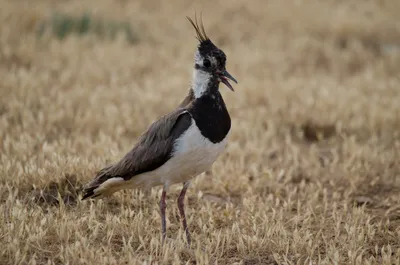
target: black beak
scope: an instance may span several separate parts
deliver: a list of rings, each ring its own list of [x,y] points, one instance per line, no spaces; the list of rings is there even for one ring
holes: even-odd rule
[[[234,91],[233,87],[231,85],[228,81],[228,79],[236,83],[236,84],[238,83],[236,79],[230,74],[225,70],[224,69],[221,73],[220,71],[220,78],[221,82],[223,82],[230,90]]]

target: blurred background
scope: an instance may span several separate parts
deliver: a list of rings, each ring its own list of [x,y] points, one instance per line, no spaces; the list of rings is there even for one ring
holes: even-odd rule
[[[375,252],[375,246],[399,248],[400,164],[400,0],[325,0],[267,0],[184,1],[74,0],[0,0],[0,198],[4,204],[1,209],[7,215],[18,210],[36,209],[32,216],[54,218],[53,223],[71,220],[71,232],[62,235],[39,219],[17,219],[23,224],[37,224],[49,237],[70,238],[84,245],[84,237],[76,236],[86,227],[87,205],[78,204],[78,189],[93,176],[94,172],[124,155],[149,123],[177,106],[185,96],[189,88],[196,45],[195,32],[185,17],[202,14],[205,29],[212,41],[226,53],[228,71],[239,81],[234,94],[221,85],[221,91],[232,118],[231,138],[226,153],[217,161],[212,170],[194,182],[189,195],[192,212],[204,215],[199,220],[219,218],[216,227],[226,229],[234,239],[225,243],[235,250],[217,253],[217,246],[210,243],[205,253],[224,265],[243,259],[268,244],[276,257],[267,252],[265,259],[278,260],[282,257],[312,259],[333,257],[337,252],[339,264],[348,264],[351,255],[362,249],[380,265],[386,252],[389,260],[397,257],[390,251]],[[247,245],[239,252],[234,242],[243,234],[230,231],[233,221],[211,206],[204,206],[203,201],[224,205],[228,202],[238,207],[247,202],[250,206],[241,208],[242,217],[266,213],[256,221],[259,227],[269,227],[290,234],[296,224],[291,223],[298,214],[291,210],[301,204],[313,212],[303,224],[298,233],[302,239],[314,231],[329,234],[343,223],[319,223],[335,211],[350,225],[355,220],[371,220],[372,232],[368,239],[359,239],[357,230],[341,230],[347,237],[316,235],[312,244],[327,244],[325,251],[308,252],[278,232],[264,232],[268,239]],[[36,250],[24,241],[34,232],[22,232],[14,227],[0,238],[7,247],[2,254],[3,260],[29,261],[34,251],[43,262],[60,249],[49,247],[44,239],[37,244],[47,251]],[[140,203],[152,208],[143,215],[151,218],[157,211],[155,193],[149,200],[127,191],[111,204],[99,208],[98,216],[105,216],[119,207],[128,209]],[[34,207],[52,207],[63,202],[77,207],[63,216],[49,217]],[[74,265],[75,254],[82,249],[55,238],[59,244],[72,251],[65,254]],[[208,242],[208,237],[202,234],[202,225],[190,219],[197,234],[197,242]],[[146,244],[158,235],[159,221],[153,221],[154,229],[140,228],[149,233]],[[345,211],[353,205],[367,207],[356,214]],[[253,226],[247,219],[238,218],[239,227]],[[121,238],[130,233],[128,224],[124,229],[117,233]],[[274,214],[278,211],[283,211],[278,228]],[[80,255],[94,262],[99,260],[87,253]],[[18,249],[27,249],[25,258],[16,254]],[[107,257],[119,256],[118,251],[101,254]],[[153,255],[144,246],[142,255]],[[198,255],[187,256],[184,260],[197,259]],[[285,243],[295,247],[286,251]],[[320,205],[326,205],[325,211],[320,210]]]
[[[91,94],[102,89],[115,91],[114,98],[125,94],[132,99],[149,96],[156,102],[167,97],[168,101],[160,105],[162,112],[179,101],[190,81],[192,58],[196,43],[193,30],[184,17],[202,12],[205,26],[213,41],[227,52],[229,70],[241,81],[238,93],[225,95],[235,101],[231,108],[240,109],[261,104],[267,107],[269,113],[276,112],[281,108],[288,112],[287,118],[305,115],[334,121],[351,119],[354,126],[365,124],[365,117],[383,116],[385,121],[394,119],[392,106],[398,91],[392,89],[398,77],[400,32],[399,27],[399,2],[395,0],[379,1],[254,1],[250,2],[242,1],[128,1],[124,0],[110,1],[2,1],[0,17],[2,21],[1,36],[1,72],[3,83],[3,101],[10,95],[20,91],[39,96],[34,83],[26,84],[31,87],[27,92],[10,79],[10,74],[18,70],[46,79],[60,90],[77,90]],[[368,125],[377,125],[379,119],[367,118]],[[369,105],[383,108],[367,108],[361,113],[360,107]]]

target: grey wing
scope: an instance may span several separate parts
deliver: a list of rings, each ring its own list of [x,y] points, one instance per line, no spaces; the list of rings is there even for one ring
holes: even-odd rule
[[[154,170],[161,166],[170,159],[173,151],[173,146],[176,139],[192,125],[192,118],[189,112],[184,109],[177,109],[177,110],[160,118],[160,119],[156,121],[142,134],[134,148],[128,153],[116,164],[107,169],[107,173],[108,177],[122,177],[125,181],[139,174]]]

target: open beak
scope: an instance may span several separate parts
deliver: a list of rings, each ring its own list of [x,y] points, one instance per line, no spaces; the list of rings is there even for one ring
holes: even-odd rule
[[[225,70],[223,70],[223,71],[219,73],[219,77],[221,82],[225,84],[230,90],[234,91],[233,87],[231,85],[228,81],[228,79],[236,83],[236,84],[238,83],[236,79],[230,74]]]

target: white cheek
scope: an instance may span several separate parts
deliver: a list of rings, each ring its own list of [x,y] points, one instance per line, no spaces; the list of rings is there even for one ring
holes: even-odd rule
[[[196,64],[202,67],[203,65],[203,59],[200,54],[199,51],[196,51],[194,58],[195,64]]]

